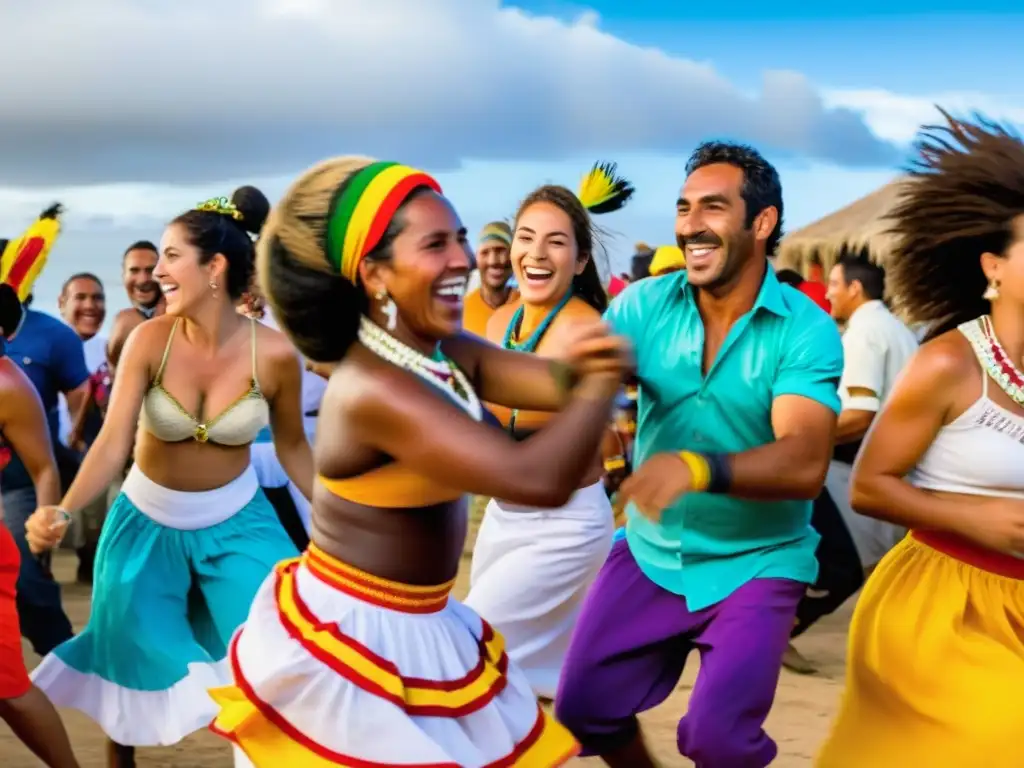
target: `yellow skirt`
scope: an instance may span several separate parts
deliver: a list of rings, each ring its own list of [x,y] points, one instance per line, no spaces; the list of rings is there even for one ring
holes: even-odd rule
[[[1023,768],[1024,759],[1024,560],[982,551],[968,544],[934,534],[911,533],[883,559],[868,581],[859,600],[850,629],[845,692],[837,720],[816,762],[817,768],[982,768]]]

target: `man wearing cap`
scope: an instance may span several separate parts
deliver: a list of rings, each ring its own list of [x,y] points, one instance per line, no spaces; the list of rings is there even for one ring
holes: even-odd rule
[[[466,331],[482,337],[486,336],[487,323],[496,310],[507,303],[518,299],[518,292],[510,288],[509,281],[512,273],[510,255],[512,236],[511,229],[506,222],[494,221],[485,226],[481,233],[476,257],[480,280],[479,287],[467,294],[464,300],[463,327]]]

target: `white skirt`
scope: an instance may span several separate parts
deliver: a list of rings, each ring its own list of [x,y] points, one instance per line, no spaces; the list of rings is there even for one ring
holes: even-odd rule
[[[553,699],[562,665],[584,597],[610,552],[614,530],[613,512],[601,481],[578,491],[565,506],[555,509],[539,509],[490,500],[474,548],[471,570],[471,590],[464,602],[505,636],[509,656],[525,672],[535,695]]]
[[[864,568],[872,568],[878,564],[884,556],[906,536],[908,530],[888,522],[868,517],[857,513],[850,504],[850,482],[852,471],[852,466],[843,462],[831,461],[826,478],[825,487],[839,511],[850,534]]]
[[[230,653],[234,685],[212,691],[222,710],[211,728],[236,744],[236,764],[267,768],[305,768],[348,765],[479,767],[493,765],[559,766],[579,752],[573,736],[540,708],[524,676],[506,656],[502,637],[464,605],[448,597],[452,584],[428,588],[397,584],[367,574],[333,559],[312,545],[302,557],[282,563],[264,585],[253,604],[248,619],[234,639]]]

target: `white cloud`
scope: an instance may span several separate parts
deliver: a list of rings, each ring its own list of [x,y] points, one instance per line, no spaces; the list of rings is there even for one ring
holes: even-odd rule
[[[967,117],[977,111],[990,119],[1024,125],[1024,103],[1019,96],[1011,97],[980,93],[948,92],[925,96],[903,95],[880,89],[835,89],[823,91],[824,103],[831,108],[846,108],[859,112],[874,133],[881,138],[899,144],[910,143],[922,125],[941,123],[942,119],[935,106],[941,107],[956,116]]]
[[[749,97],[708,66],[628,43],[600,30],[597,15],[584,12],[572,22],[530,16],[493,0],[184,0],[168,3],[146,0],[50,0],[45,3],[3,3],[0,19],[5,41],[0,52],[0,156],[4,183],[14,186],[51,186],[129,181],[189,182],[289,173],[326,155],[354,152],[399,158],[439,170],[455,168],[465,159],[552,159],[572,155],[637,151],[684,152],[702,138],[723,134],[751,141],[764,149],[851,165],[885,165],[895,158],[892,146],[874,135],[854,111],[827,107],[814,87],[798,72],[765,72],[761,92]]]

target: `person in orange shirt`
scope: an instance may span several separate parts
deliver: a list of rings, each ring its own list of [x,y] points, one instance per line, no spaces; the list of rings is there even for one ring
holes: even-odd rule
[[[480,337],[485,337],[488,322],[496,310],[507,303],[518,300],[518,291],[511,289],[508,284],[512,273],[510,254],[512,235],[509,225],[501,220],[486,225],[481,232],[476,258],[481,280],[479,288],[465,295],[463,309],[463,329]]]

